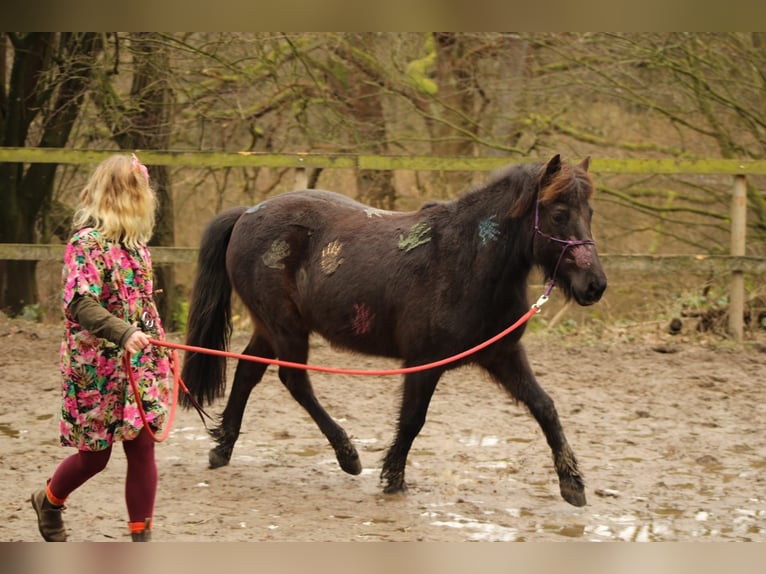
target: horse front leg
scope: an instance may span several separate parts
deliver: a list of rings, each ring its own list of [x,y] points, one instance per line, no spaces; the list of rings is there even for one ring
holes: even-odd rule
[[[209,451],[209,467],[215,469],[229,464],[233,451],[234,446],[239,436],[245,408],[249,397],[253,389],[261,380],[268,365],[244,360],[240,360],[237,365],[232,389],[225,408],[220,417],[220,425],[210,430],[211,437],[217,442],[217,446]],[[248,344],[242,354],[271,358],[275,357],[273,349],[267,340],[256,335]]]
[[[425,423],[428,408],[434,391],[441,375],[441,371],[426,371],[419,373],[412,373],[405,376],[396,436],[384,459],[380,477],[381,481],[385,482],[384,492],[389,494],[406,491],[405,473],[406,461],[413,442]]]
[[[540,426],[552,451],[554,466],[559,479],[560,492],[563,499],[572,505],[580,507],[586,505],[586,500],[583,477],[579,470],[577,459],[566,438],[553,400],[540,386],[534,376],[522,346],[519,342],[512,350],[484,366],[505,389],[517,400],[524,403]]]

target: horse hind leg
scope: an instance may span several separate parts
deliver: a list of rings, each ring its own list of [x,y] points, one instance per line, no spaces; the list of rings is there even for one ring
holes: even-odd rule
[[[307,371],[298,369],[281,367],[279,371],[280,379],[296,401],[306,410],[330,443],[334,450],[341,469],[350,474],[357,475],[361,473],[362,467],[358,453],[344,429],[336,423],[320,404],[315,395]],[[286,359],[294,362],[305,362],[306,355],[301,359]]]
[[[217,446],[209,451],[209,467],[214,469],[229,464],[233,451],[234,446],[239,436],[243,417],[246,405],[252,390],[261,380],[268,365],[264,363],[240,360],[237,365],[233,385],[225,409],[219,418],[220,422],[218,426],[210,430],[211,437],[217,442]],[[254,335],[244,350],[243,354],[268,358],[275,357],[271,344],[264,338]]]
[[[586,505],[585,487],[583,477],[579,470],[577,459],[566,438],[553,401],[537,382],[522,349],[518,347],[516,356],[510,351],[501,365],[487,366],[488,370],[505,389],[516,399],[525,404],[540,426],[551,449],[555,469],[559,479],[560,494],[564,500],[574,506],[581,507]]]

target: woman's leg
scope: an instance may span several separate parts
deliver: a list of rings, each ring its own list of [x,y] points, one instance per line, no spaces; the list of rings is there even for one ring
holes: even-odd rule
[[[135,439],[122,442],[127,460],[127,473],[125,487],[125,494],[131,532],[134,539],[148,539],[154,509],[158,480],[158,475],[155,457],[154,440],[148,432],[141,431]]]
[[[39,531],[46,541],[61,542],[68,540],[62,517],[63,505],[67,498],[72,492],[106,467],[111,454],[111,447],[101,451],[79,451],[63,460],[57,467],[48,483],[46,488],[34,492],[31,497],[32,505],[37,514]]]
[[[106,467],[111,455],[111,446],[104,450],[98,451],[79,451],[63,460],[55,470],[48,484],[47,491],[49,500],[54,504],[62,504],[72,492]]]

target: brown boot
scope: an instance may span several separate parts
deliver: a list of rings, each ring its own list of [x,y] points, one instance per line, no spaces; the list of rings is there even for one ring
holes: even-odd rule
[[[133,529],[133,525],[131,522],[131,538],[133,542],[150,542],[152,533],[151,531],[152,525],[151,519],[147,518],[143,524],[143,528],[137,531]]]
[[[63,522],[62,511],[66,508],[62,505],[54,505],[47,498],[45,488],[34,492],[31,496],[31,503],[37,515],[39,531],[44,539],[49,542],[65,542],[67,539],[67,534]]]

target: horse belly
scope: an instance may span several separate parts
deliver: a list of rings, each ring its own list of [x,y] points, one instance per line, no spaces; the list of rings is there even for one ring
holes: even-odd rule
[[[298,290],[302,314],[310,321],[311,328],[333,344],[362,353],[393,357],[400,357],[400,349],[397,343],[396,324],[396,310],[388,303],[385,283],[380,280],[381,272],[374,264],[361,262],[352,252],[339,263],[323,258],[318,262],[312,260],[305,270],[298,270]]]
[[[310,319],[312,330],[318,333],[333,344],[361,353],[395,357],[400,356],[399,347],[396,342],[395,326],[391,319],[393,315],[379,304],[380,299],[371,294],[367,296],[363,293],[350,294],[332,289],[321,288],[313,291],[306,299],[308,306],[305,313]]]

